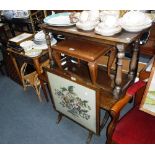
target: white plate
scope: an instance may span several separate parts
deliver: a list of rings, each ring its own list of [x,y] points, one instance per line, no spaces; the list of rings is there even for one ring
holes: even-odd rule
[[[44,20],[45,23],[52,26],[71,26],[75,24],[76,23],[71,23],[70,20],[69,15],[71,14],[67,12],[65,13],[58,13],[53,15],[47,16]]]
[[[32,49],[32,50],[25,52],[25,55],[30,57],[34,57],[39,56],[42,52],[42,50],[40,49]]]
[[[34,43],[34,47],[32,48],[36,49],[40,49],[44,50],[48,48],[47,44],[45,44],[39,45]],[[51,46],[56,44],[57,42],[57,41],[54,37],[51,42]]]
[[[148,28],[153,24],[150,24],[141,26],[136,26],[130,27],[132,26],[121,25],[122,28],[129,32],[139,32],[147,28]]]

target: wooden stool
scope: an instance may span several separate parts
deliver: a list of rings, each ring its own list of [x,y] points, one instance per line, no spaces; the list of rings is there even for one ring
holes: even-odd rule
[[[65,55],[73,57],[78,59],[78,61],[81,60],[88,62],[88,65],[91,79],[93,84],[97,83],[96,82],[97,77],[98,59],[103,55],[107,53],[111,48],[111,46],[104,44],[100,44],[88,41],[71,40],[69,39],[67,40],[65,40],[58,43],[54,46],[52,46],[53,52],[53,56],[58,66],[62,69],[61,60],[61,53],[65,54]]]

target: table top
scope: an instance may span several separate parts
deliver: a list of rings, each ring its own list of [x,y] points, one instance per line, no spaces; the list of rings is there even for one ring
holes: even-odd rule
[[[7,47],[7,51],[13,53],[17,55],[31,59],[37,59],[41,57],[45,54],[48,53],[48,50],[43,50],[41,54],[37,56],[33,57],[31,57],[27,55],[24,54],[24,51],[18,51],[14,49],[9,47],[8,49]]]
[[[53,49],[59,52],[72,56],[76,58],[78,58],[85,61],[94,61],[100,56],[104,54],[110,50],[111,46],[103,44],[96,44],[92,42],[76,40],[74,39],[68,39],[64,41],[62,41],[58,43],[54,46],[52,46],[52,50]]]
[[[43,29],[54,32],[59,33],[66,35],[68,34],[76,36],[85,37],[92,39],[99,40],[105,42],[109,43],[107,44],[115,45],[117,43],[129,44],[135,40],[141,35],[143,31],[141,32],[133,33],[122,30],[120,33],[116,34],[113,36],[104,36],[96,34],[94,31],[83,31],[76,28],[76,26],[61,27],[51,26],[50,26],[46,24],[43,24],[41,25],[42,29]]]

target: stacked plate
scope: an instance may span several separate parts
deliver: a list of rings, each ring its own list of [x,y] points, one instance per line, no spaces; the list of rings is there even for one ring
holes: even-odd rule
[[[99,22],[99,11],[95,10],[97,11],[89,10],[91,11],[85,11],[81,12],[80,17],[79,15],[79,20],[76,24],[76,27],[79,29],[86,31],[90,31],[94,29],[95,27]]]
[[[99,34],[103,36],[112,36],[120,32],[121,32],[122,28],[119,26],[112,28],[104,27],[104,26],[101,28],[100,29],[98,25],[95,29],[95,33]],[[102,24],[102,23],[101,22],[101,24]]]
[[[48,48],[48,47],[46,43],[45,35],[43,31],[39,31],[39,32],[35,34],[34,39],[34,48],[36,49],[40,49],[44,50]],[[57,43],[57,40],[54,38],[53,37],[51,34],[49,34],[52,39],[51,40],[51,46]]]
[[[121,18],[119,22],[120,22],[121,27],[127,31],[132,32],[138,32],[142,31],[142,30],[147,28],[151,26],[152,25],[152,21],[150,17],[146,14],[142,12],[138,11],[130,11],[128,12]]]

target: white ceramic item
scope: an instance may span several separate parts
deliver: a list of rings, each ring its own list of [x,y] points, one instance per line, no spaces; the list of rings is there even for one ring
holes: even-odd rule
[[[34,49],[40,49],[44,50],[48,48],[47,43],[46,45],[46,41],[44,44],[38,44],[34,43]],[[51,46],[55,45],[57,42],[58,41],[54,38],[52,38],[51,42]]]
[[[25,51],[25,55],[29,56],[30,57],[35,57],[40,55],[42,51],[41,49],[33,49],[31,50],[30,50],[26,52]]]
[[[126,30],[126,31],[133,32],[137,32],[142,31],[142,30],[147,28],[151,26],[152,25],[152,21],[150,17],[144,13],[139,11],[131,11],[127,12],[122,18],[120,18],[119,22],[122,28]]]
[[[71,17],[69,17],[71,13],[67,12],[63,12],[65,13],[59,13],[48,16],[44,19],[44,22],[49,25],[56,26],[70,26],[75,24],[73,23],[71,23],[70,18]]]
[[[119,26],[112,28],[104,27],[100,28],[98,25],[96,28],[95,26],[95,33],[99,34],[103,36],[112,36],[120,32],[121,32],[122,28]]]
[[[20,42],[20,46],[25,50],[23,51],[27,51],[32,50],[32,49],[34,45],[33,41],[29,40],[28,40],[26,41],[25,41],[21,43]]]
[[[100,11],[100,19],[103,23],[104,22],[106,17],[108,16],[112,16],[118,19],[120,15],[120,11],[118,10],[102,10],[104,11]]]
[[[99,22],[94,22],[88,21],[84,23],[79,23],[81,22],[76,23],[77,28],[78,28],[85,31],[89,31],[93,30],[98,23]]]

